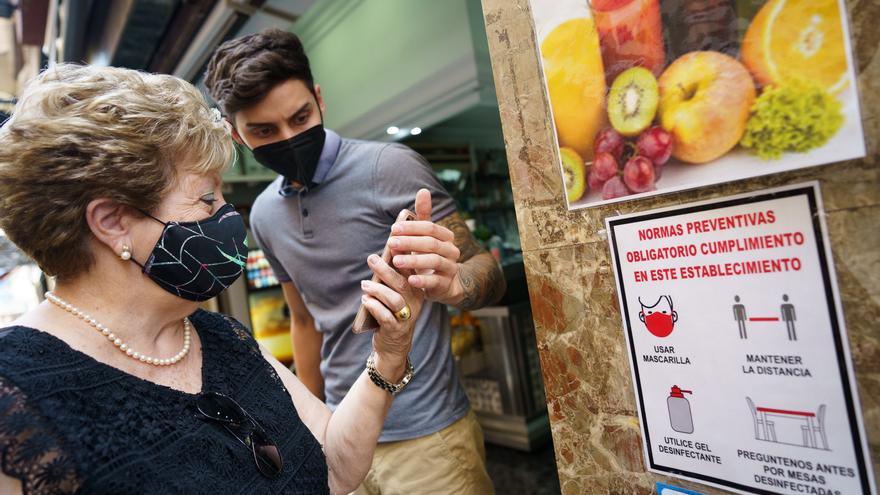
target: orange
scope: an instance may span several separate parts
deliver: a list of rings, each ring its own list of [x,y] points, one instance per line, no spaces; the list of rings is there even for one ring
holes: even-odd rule
[[[560,146],[572,148],[580,157],[591,158],[593,153],[592,146],[596,134],[604,122],[604,102],[606,91],[605,76],[601,56],[598,33],[591,17],[569,19],[553,29],[540,44],[545,76]]]
[[[761,9],[753,20],[745,35],[742,46],[742,59],[760,85],[779,84],[788,79],[794,78],[815,81],[831,93],[837,93],[845,87],[849,80],[842,21],[838,0],[770,0]]]

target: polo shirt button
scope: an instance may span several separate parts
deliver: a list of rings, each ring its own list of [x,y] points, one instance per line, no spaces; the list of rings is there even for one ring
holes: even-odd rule
[[[307,209],[303,209],[302,213],[304,217],[308,217],[309,215],[309,210]]]

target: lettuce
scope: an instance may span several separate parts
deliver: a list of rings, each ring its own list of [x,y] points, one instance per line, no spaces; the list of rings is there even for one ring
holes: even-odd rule
[[[739,144],[750,149],[762,159],[777,159],[785,152],[804,152],[825,144],[842,126],[844,119],[841,109],[842,103],[821,87],[811,82],[800,80],[792,80],[778,86],[767,86],[753,104],[745,132]]]

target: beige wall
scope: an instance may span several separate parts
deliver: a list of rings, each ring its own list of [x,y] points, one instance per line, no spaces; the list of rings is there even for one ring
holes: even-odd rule
[[[877,161],[880,142],[880,29],[880,0],[846,0],[852,24],[868,158],[670,195],[569,212],[562,197],[562,178],[556,162],[554,138],[540,72],[527,0],[483,0],[484,12],[535,321],[562,490],[564,494],[651,494],[655,482],[666,478],[645,471],[631,377],[607,243],[602,230],[605,217],[814,179],[820,180],[825,208],[874,471],[877,477],[880,454],[880,168]],[[673,481],[712,494],[725,492],[695,484]]]

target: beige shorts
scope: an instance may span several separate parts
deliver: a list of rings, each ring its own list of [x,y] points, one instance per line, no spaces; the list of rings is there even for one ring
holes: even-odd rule
[[[489,495],[494,494],[494,488],[486,470],[482,430],[473,411],[451,425],[433,434],[409,440],[378,444],[371,468],[361,486],[355,491],[353,495],[387,495],[436,494]]]

